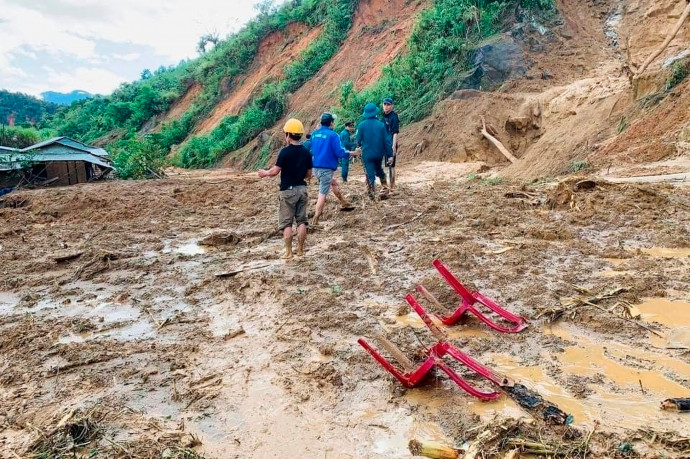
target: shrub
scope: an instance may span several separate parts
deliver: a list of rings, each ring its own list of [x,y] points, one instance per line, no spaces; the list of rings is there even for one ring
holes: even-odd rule
[[[165,164],[165,154],[157,144],[149,139],[142,140],[133,140],[123,141],[114,146],[112,153],[113,163],[116,168],[118,177],[125,179],[137,179],[159,177]]]
[[[690,73],[690,62],[687,61],[683,62],[677,62],[673,65],[671,74],[668,79],[665,86],[665,90],[669,91],[681,83],[687,78]]]
[[[586,160],[573,160],[570,165],[569,169],[571,173],[573,173],[581,171],[589,168],[590,167],[590,163]]]

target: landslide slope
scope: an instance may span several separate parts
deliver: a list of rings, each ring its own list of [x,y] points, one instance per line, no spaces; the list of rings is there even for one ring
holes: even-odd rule
[[[298,116],[310,130],[316,127],[320,112],[332,109],[344,119],[357,120],[363,104],[389,95],[396,98],[403,123],[400,160],[480,161],[497,168],[504,177],[526,180],[562,175],[584,167],[619,167],[685,157],[690,139],[686,74],[690,73],[690,28],[687,24],[642,77],[633,84],[630,69],[641,63],[662,41],[675,24],[686,3],[678,0],[604,0],[576,2],[561,0],[461,1],[439,0],[302,0],[262,14],[245,29],[196,60],[142,74],[142,81],[124,85],[111,96],[83,101],[57,113],[50,127],[81,140],[110,146],[122,177],[137,176],[143,162],[168,155],[175,164],[187,167],[227,166],[250,169],[268,165],[280,147],[280,128],[286,117]],[[520,159],[512,165],[478,132],[483,117],[496,137]]]
[[[659,172],[680,172],[687,168],[690,145],[690,99],[686,77],[690,70],[687,58],[690,53],[690,26],[686,25],[641,78],[633,83],[630,68],[639,65],[658,47],[675,25],[686,3],[674,0],[621,2],[617,0],[575,3],[559,0],[554,3],[559,13],[553,17],[516,16],[510,29],[485,41],[478,51],[485,59],[478,64],[486,77],[477,85],[472,74],[460,81],[449,97],[435,104],[431,116],[404,126],[401,138],[401,156],[404,161],[435,160],[458,162],[481,161],[496,169],[504,177],[528,181],[577,172],[582,168],[618,166],[625,175],[643,175],[653,169]],[[309,127],[315,127],[319,113],[325,109],[344,110],[341,94],[333,88],[352,80],[356,92],[375,85],[381,74],[378,67],[364,74],[364,68],[345,65],[358,55],[377,63],[393,61],[406,47],[397,40],[383,39],[389,48],[374,47],[382,40],[366,41],[366,27],[358,16],[350,36],[337,56],[290,99],[289,114],[305,119]],[[226,157],[222,165],[248,167],[263,163],[278,150],[281,121],[243,149]],[[496,135],[520,160],[513,165],[479,133],[483,116]],[[408,19],[395,24],[407,33]],[[637,172],[629,170],[631,165],[643,165]],[[374,49],[383,50],[375,57],[371,56]]]

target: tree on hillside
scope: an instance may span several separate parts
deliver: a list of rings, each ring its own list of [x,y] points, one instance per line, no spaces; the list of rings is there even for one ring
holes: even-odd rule
[[[263,0],[254,5],[254,9],[259,13],[259,16],[265,17],[275,12],[277,8],[274,0]]]
[[[205,53],[214,47],[217,46],[220,40],[218,33],[208,33],[199,38],[197,45],[197,51],[200,55]],[[210,49],[208,45],[213,45]]]

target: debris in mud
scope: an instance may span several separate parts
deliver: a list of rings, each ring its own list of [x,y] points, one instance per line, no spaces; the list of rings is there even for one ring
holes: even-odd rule
[[[265,268],[271,265],[268,264],[261,264],[263,265],[248,266],[231,271],[216,273],[214,277],[221,278],[227,278],[234,277],[241,273],[248,271],[256,270]]]
[[[595,190],[606,186],[611,187],[611,184],[603,184],[590,179],[572,178],[559,182],[555,189],[550,191],[545,204],[552,209],[557,210],[565,209],[582,210],[577,200],[577,194],[584,192],[591,192]]]
[[[437,459],[455,458],[472,459],[480,457],[490,457],[513,458],[519,457],[523,454],[537,456],[571,458],[582,458],[592,451],[592,444],[594,440],[601,441],[602,438],[594,438],[595,430],[584,432],[570,426],[553,426],[545,429],[543,424],[538,422],[512,419],[506,419],[491,422],[485,425],[478,425],[462,432],[464,442],[461,448],[455,448],[435,442],[414,439],[409,442],[408,447],[413,455]]]
[[[141,421],[137,419],[138,414],[127,408],[97,404],[90,409],[72,410],[59,419],[54,419],[55,425],[39,427],[31,424],[27,425],[34,433],[35,438],[26,448],[27,457],[48,457],[53,458],[76,457],[86,450],[90,451],[89,458],[99,458],[126,457],[132,459],[142,459],[154,457],[163,457],[173,459],[204,459],[191,449],[201,444],[198,438],[181,430],[166,428],[154,420],[145,421],[148,431],[147,438],[136,441],[122,441],[114,437],[113,430],[124,421],[130,427]]]
[[[232,330],[227,333],[227,334],[223,337],[225,341],[233,339],[246,333],[243,327],[239,327],[238,329]]]
[[[595,296],[590,290],[573,284],[573,288],[578,291],[581,295],[577,297],[567,297],[561,298],[561,305],[558,307],[542,308],[536,319],[547,317],[550,322],[555,322],[566,316],[573,320],[582,309],[589,307],[595,308],[599,311],[610,315],[632,324],[661,338],[663,336],[657,331],[635,319],[640,317],[639,310],[629,303],[624,301],[618,302],[609,308],[602,307],[599,303],[613,298],[625,293],[629,292],[630,288],[617,288]],[[620,307],[621,315],[615,313]]]
[[[74,260],[82,256],[84,252],[80,251],[78,252],[72,252],[64,254],[57,255],[53,255],[52,258],[56,263],[61,263]]]
[[[670,398],[672,399],[667,399],[662,402],[661,407],[664,410],[671,411],[686,412],[690,412],[690,398]]]
[[[431,441],[420,441],[412,439],[409,443],[408,447],[413,456],[423,456],[432,459],[456,459],[460,456],[461,451],[439,443]]]
[[[529,412],[538,415],[535,417],[542,418],[547,424],[554,425],[567,425],[573,423],[573,417],[567,414],[554,404],[546,400],[540,395],[521,384],[515,384],[511,386],[504,386],[503,388],[506,393],[522,407]]]
[[[210,235],[200,240],[198,244],[202,246],[207,246],[216,247],[226,245],[236,245],[241,242],[241,238],[235,234],[230,232],[223,232]]]

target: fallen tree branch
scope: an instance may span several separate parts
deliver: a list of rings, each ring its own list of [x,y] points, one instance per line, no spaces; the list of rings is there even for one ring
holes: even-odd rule
[[[690,0],[686,0],[687,4],[682,14],[673,30],[669,33],[667,37],[657,50],[652,53],[637,70],[633,76],[633,80],[637,80],[640,76],[647,68],[666,48],[678,33],[687,19],[690,15]]]
[[[487,129],[485,119],[482,115],[481,119],[482,123],[482,128],[481,132],[483,136],[493,144],[511,163],[516,163],[517,159],[498,139],[490,134]]]

